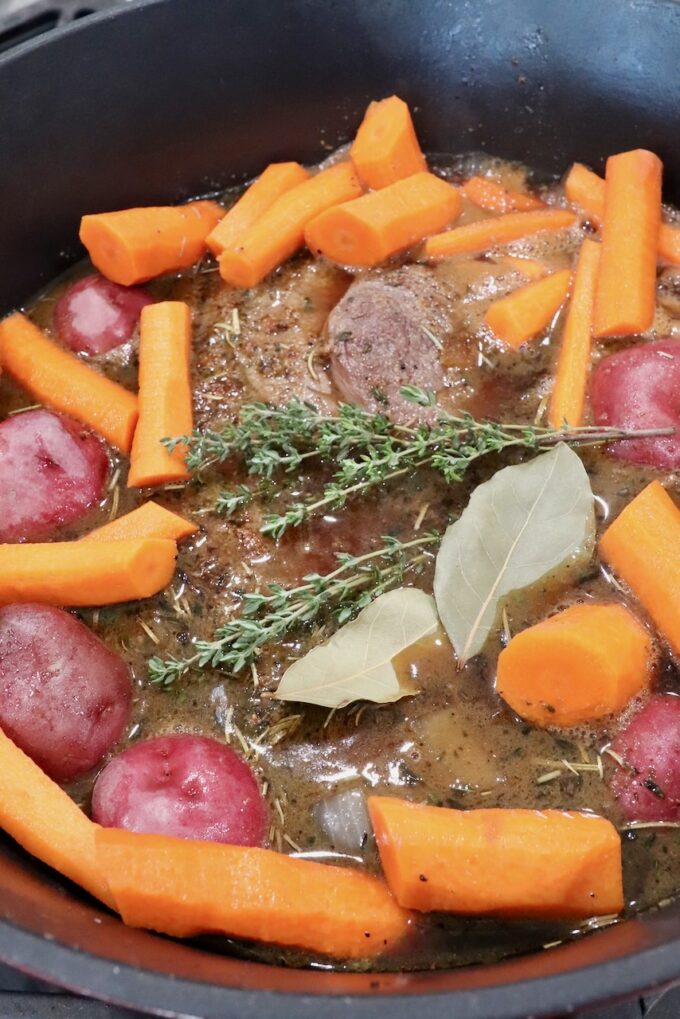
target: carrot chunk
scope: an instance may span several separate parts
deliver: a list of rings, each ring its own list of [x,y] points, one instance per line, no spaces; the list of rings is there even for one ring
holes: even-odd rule
[[[517,211],[526,211],[545,208],[545,204],[539,199],[523,192],[511,190],[489,177],[473,176],[460,188],[462,195],[474,204],[484,210],[501,214]]]
[[[453,221],[461,211],[461,197],[454,187],[432,174],[424,172],[403,179],[343,204],[328,209],[309,222],[305,230],[305,241],[310,249],[340,264],[367,267],[378,265],[394,254],[416,243]]]
[[[582,164],[574,163],[565,179],[564,186],[567,197],[571,203],[580,207],[592,218],[597,226],[601,226],[604,219],[605,199],[605,180]]]
[[[363,192],[351,163],[345,162],[328,168],[281,195],[247,232],[240,239],[237,246],[225,249],[219,258],[220,274],[225,281],[236,287],[255,287],[274,269],[295,253],[304,244],[304,229],[309,221],[331,206],[352,200]]]
[[[500,256],[495,259],[497,263],[506,265],[513,269],[522,273],[527,276],[531,281],[545,277],[549,273],[546,265],[537,260],[514,256],[507,255],[505,256]]]
[[[483,252],[526,236],[546,230],[555,231],[571,226],[576,220],[575,213],[565,209],[546,209],[509,213],[507,215],[480,220],[431,237],[425,242],[425,254],[428,258],[435,259],[466,253]]]
[[[224,215],[224,209],[212,201],[198,201],[181,206],[135,208],[113,212],[86,215],[82,217],[79,236],[96,268],[106,277],[116,283],[127,286],[143,282],[160,275],[185,269],[196,263],[206,250],[206,238]]]
[[[113,906],[113,900],[97,859],[94,835],[98,826],[88,819],[67,793],[50,778],[0,730],[0,827],[33,856],[55,869],[109,906]]]
[[[602,232],[602,246],[596,287],[593,317],[593,333],[598,339],[643,332],[652,325],[655,310],[657,250],[660,226],[662,165],[657,156],[645,150],[635,150],[610,157],[607,161],[604,222]]]
[[[105,541],[128,540],[151,538],[179,541],[198,531],[198,526],[186,519],[162,507],[154,501],[148,502],[134,510],[84,535],[81,540]]]
[[[417,804],[391,797],[372,797],[367,801],[386,881],[401,906],[422,911],[442,911],[462,914],[545,919],[577,918],[620,912],[623,907],[621,852],[620,838],[610,821],[591,815],[553,810],[503,809],[458,810]]]
[[[590,361],[593,307],[600,252],[600,244],[587,239],[583,243],[579,254],[570,304],[568,309],[549,410],[549,420],[552,428],[562,428],[565,422],[573,428],[582,424]]]
[[[263,172],[246,190],[206,238],[207,245],[215,255],[221,254],[224,249],[237,246],[242,236],[249,230],[280,196],[309,178],[310,174],[297,162],[271,163]]]
[[[486,324],[500,340],[512,347],[517,348],[543,331],[549,324],[566,299],[569,291],[571,276],[570,270],[562,270],[535,281],[493,302],[488,308],[484,318]]]
[[[498,657],[496,690],[520,717],[541,726],[569,726],[597,719],[622,710],[633,697],[648,686],[650,678],[651,637],[630,611],[621,605],[587,603],[572,606],[516,634]]]
[[[600,554],[613,571],[627,583],[676,654],[680,653],[680,511],[660,483],[654,480],[634,499],[624,509],[603,534],[599,544]]]
[[[0,605],[15,602],[35,602],[71,606],[94,606],[136,600],[152,596],[167,586],[173,576],[176,556],[176,542],[163,539],[141,539],[137,540],[105,541],[84,545],[80,542],[64,542],[29,544],[0,544]]]
[[[0,323],[0,359],[9,374],[37,400],[57,410],[70,415],[99,433],[124,453],[129,452],[138,415],[137,397],[119,385],[106,378],[73,354],[67,352],[49,339],[24,315],[16,312]]]
[[[191,314],[188,305],[183,302],[168,301],[152,304],[142,309],[140,324],[139,383],[139,417],[132,445],[127,487],[155,485],[187,479],[190,475],[185,463],[186,449],[181,443],[170,452],[161,440],[165,438],[191,434],[193,427],[191,376]]]
[[[581,164],[572,165],[565,181],[565,190],[570,202],[583,208],[599,227],[603,222],[605,205],[605,181],[598,175]],[[680,264],[680,228],[667,223],[660,223],[657,252],[660,259],[676,264]]]
[[[380,189],[401,179],[427,170],[426,160],[419,145],[409,109],[404,101],[394,95],[386,99],[372,102],[368,108],[350,150],[350,157],[359,176],[369,188]]]
[[[661,260],[674,264],[680,264],[680,228],[672,226],[666,223],[662,223],[659,231],[658,254]]]
[[[210,932],[302,948],[325,955],[355,958],[375,956],[393,948],[409,930],[410,915],[398,906],[383,883],[363,872],[289,857],[272,850],[140,834],[116,829],[99,829],[96,842],[100,871],[110,886],[117,908],[127,924],[181,937]]]

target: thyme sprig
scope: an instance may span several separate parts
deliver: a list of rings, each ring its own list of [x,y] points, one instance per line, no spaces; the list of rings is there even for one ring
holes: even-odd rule
[[[622,429],[589,427],[565,430],[546,427],[479,421],[466,414],[457,416],[441,411],[433,424],[398,425],[382,414],[371,414],[354,405],[341,404],[336,415],[321,415],[313,405],[296,399],[279,409],[260,402],[244,405],[237,421],[219,431],[207,430],[166,442],[172,449],[179,441],[187,445],[187,466],[196,473],[237,456],[241,457],[249,474],[260,481],[220,494],[215,509],[230,516],[272,489],[267,485],[276,475],[300,473],[310,459],[338,465],[320,493],[293,502],[283,513],[265,513],[260,531],[276,539],[317,513],[342,509],[350,498],[364,494],[382,484],[428,466],[438,471],[448,483],[459,482],[473,462],[488,454],[518,447],[535,450],[563,441],[573,444],[589,444],[635,437],[669,434],[670,430],[627,431]],[[434,406],[434,395],[413,386],[404,386],[400,393],[413,403],[425,407]]]
[[[235,676],[252,663],[265,645],[280,641],[291,632],[316,621],[327,611],[333,615],[338,625],[345,623],[375,598],[391,587],[402,582],[406,573],[422,566],[428,557],[428,550],[440,542],[440,534],[427,532],[405,543],[391,536],[384,536],[380,547],[360,556],[336,552],[338,566],[326,575],[311,573],[305,576],[302,584],[290,589],[273,583],[265,590],[242,594],[242,611],[216,630],[213,639],[195,641],[193,654],[186,659],[152,657],[149,662],[149,674],[152,681],[168,687],[189,671],[215,668]]]
[[[427,465],[439,472],[447,482],[459,482],[472,462],[485,455],[519,447],[534,450],[562,442],[588,444],[673,433],[673,429],[651,429],[632,432],[613,428],[584,427],[573,430],[479,421],[468,415],[455,416],[441,411],[434,424],[400,425],[351,405],[341,405],[336,415],[323,415],[311,404],[295,399],[279,409],[260,402],[244,405],[237,421],[218,431],[207,430],[165,441],[171,450],[180,442],[188,446],[187,464],[194,473],[239,456],[255,481],[219,495],[215,508],[230,516],[258,497],[274,492],[273,480],[283,475],[302,475],[308,460],[334,463],[337,469],[319,494],[294,503],[283,514],[266,514],[260,531],[275,538],[323,509],[340,509],[348,499]],[[242,595],[241,611],[216,630],[212,640],[197,640],[189,658],[150,659],[149,670],[152,681],[167,687],[191,670],[214,668],[235,675],[253,663],[264,647],[280,641],[295,631],[330,616],[340,626],[386,590],[402,581],[406,572],[421,567],[442,536],[430,532],[404,542],[387,535],[379,548],[360,556],[337,552],[338,567],[326,574],[310,573],[295,587],[287,588],[277,584]],[[431,408],[435,396],[409,385],[401,393],[414,403]]]

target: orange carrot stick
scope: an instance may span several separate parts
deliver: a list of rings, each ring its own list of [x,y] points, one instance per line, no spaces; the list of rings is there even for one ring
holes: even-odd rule
[[[370,103],[350,150],[351,159],[359,176],[367,186],[373,189],[379,189],[411,175],[427,170],[427,164],[418,142],[408,106],[403,100],[394,95],[386,99]]]
[[[495,259],[496,263],[508,265],[511,268],[524,274],[531,280],[535,280],[545,277],[548,273],[548,269],[546,265],[536,260],[532,259],[507,255]]]
[[[28,852],[82,887],[109,906],[113,906],[113,900],[97,859],[94,836],[98,826],[88,819],[75,802],[0,730],[0,826]]]
[[[658,481],[653,481],[636,498],[631,501],[611,524],[600,539],[599,550],[602,557],[615,573],[627,583],[676,654],[680,654],[680,558],[677,553],[680,546],[680,511],[668,494]]]
[[[602,234],[602,243],[593,314],[593,333],[598,339],[643,332],[651,326],[654,317],[656,293],[656,260],[660,225],[662,164],[656,155],[645,150],[635,150],[610,157],[607,161],[604,220]]]
[[[548,919],[579,918],[620,912],[623,907],[621,848],[619,835],[609,820],[591,815],[553,810],[497,809],[459,810],[422,805],[391,797],[370,797],[368,803],[382,865],[390,889],[401,906],[422,911],[442,911],[473,915]]]
[[[82,360],[53,343],[24,315],[15,313],[0,323],[0,360],[10,375],[37,400],[57,410],[70,415],[99,433],[124,453],[129,452],[138,415],[137,397],[119,385],[104,377]]]
[[[186,447],[178,444],[171,453],[161,439],[191,434],[193,427],[191,376],[191,314],[188,305],[183,302],[168,301],[148,305],[142,309],[140,321],[139,386],[139,416],[131,451],[128,487],[155,485],[186,479],[190,476],[185,463]]]
[[[293,188],[278,198],[240,240],[237,247],[226,249],[219,257],[220,274],[226,282],[238,287],[254,287],[274,269],[295,253],[304,244],[304,229],[308,222],[326,209],[358,197],[363,190],[350,163],[344,162],[330,167]]]
[[[666,223],[662,223],[659,231],[658,254],[661,260],[674,264],[680,264],[680,228]]]
[[[576,220],[575,213],[565,209],[546,209],[525,212],[517,212],[498,217],[489,218],[464,225],[429,238],[425,245],[425,254],[428,258],[437,259],[465,253],[483,252],[526,236],[546,230],[555,231],[571,226]]]
[[[167,273],[180,271],[193,265],[206,250],[206,238],[223,216],[225,210],[212,201],[197,201],[183,206],[134,208],[115,212],[86,215],[82,217],[79,236],[96,268],[109,279],[121,285],[133,285]]]
[[[566,319],[549,412],[549,420],[552,428],[562,428],[565,422],[572,427],[579,427],[582,423],[590,361],[592,320],[595,290],[599,261],[600,245],[586,238],[582,244],[577,264],[572,295]]]
[[[623,605],[586,603],[574,605],[516,634],[498,657],[496,690],[520,717],[540,726],[570,726],[598,719],[621,711],[631,699],[649,685],[651,645],[649,633]]]
[[[368,267],[378,265],[394,254],[416,243],[453,221],[461,211],[461,201],[458,190],[429,172],[415,174],[348,202],[328,209],[309,222],[305,230],[305,241],[311,250],[343,265]]]
[[[574,163],[565,179],[564,186],[567,197],[571,203],[578,206],[588,213],[597,226],[601,226],[604,219],[605,199],[605,180],[582,164]]]
[[[29,544],[0,544],[0,605],[15,602],[34,602],[70,606],[87,606],[106,605],[150,597],[165,588],[173,576],[177,551],[175,542],[163,539],[141,539],[137,540],[104,541],[85,544],[78,542],[64,542]]]
[[[407,932],[411,916],[397,905],[383,883],[363,872],[297,859],[271,850],[142,834],[113,829],[100,829],[95,837],[100,870],[111,889],[116,906],[127,924],[181,937],[208,932],[296,947],[339,958],[360,958],[378,955],[393,948]]]
[[[583,208],[597,225],[601,225],[604,219],[605,181],[591,170],[578,163],[573,165],[565,181],[565,190],[570,202]],[[658,246],[658,255],[660,259],[676,264],[680,264],[680,228],[667,223],[661,223],[659,231]]]
[[[179,541],[198,531],[198,526],[186,519],[162,507],[154,501],[149,501],[142,506],[84,535],[80,540],[105,541],[128,540],[151,538]]]
[[[207,245],[215,255],[220,255],[225,248],[235,247],[246,233],[272,205],[277,198],[309,178],[309,172],[296,162],[271,163],[256,180],[248,187],[235,204],[231,207],[206,239]]]
[[[489,307],[484,317],[485,324],[492,330],[496,337],[512,347],[517,348],[543,331],[549,324],[566,299],[569,291],[571,276],[570,270],[562,270],[525,286],[493,302]]]
[[[511,190],[489,177],[473,176],[460,187],[461,194],[475,205],[487,211],[503,214],[515,211],[526,211],[545,208],[545,204],[539,199],[523,192]]]

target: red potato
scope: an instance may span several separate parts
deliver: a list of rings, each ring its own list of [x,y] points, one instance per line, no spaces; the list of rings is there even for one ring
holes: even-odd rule
[[[15,542],[43,537],[59,525],[75,522],[101,498],[108,471],[108,460],[102,443],[85,428],[70,418],[40,409],[16,415],[0,423],[0,542]]]
[[[154,298],[142,288],[122,286],[95,274],[80,280],[65,290],[55,305],[54,314],[54,325],[59,338],[73,350],[91,355],[103,354],[128,341],[137,325],[142,308],[154,302]]]
[[[254,846],[263,845],[268,821],[268,812],[257,782],[249,766],[230,748],[208,737],[185,734],[175,734],[139,742],[115,757],[102,771],[95,785],[92,800],[92,818],[103,826],[191,839]]]
[[[680,467],[680,342],[666,339],[624,350],[603,359],[593,373],[591,387],[592,408],[595,421],[600,426],[615,426],[632,429],[674,427],[679,429],[675,435],[615,443],[609,447],[610,454],[631,463],[650,464],[662,470],[674,470]]]
[[[616,764],[610,774],[610,786],[628,820],[656,821],[661,820],[680,820],[680,698],[672,695],[657,695],[640,711],[614,741],[611,748],[625,763],[626,768]]]
[[[91,770],[119,739],[129,719],[132,693],[130,672],[124,660],[108,648],[80,621],[64,610],[48,605],[27,603],[8,605],[0,610],[0,728],[55,781],[65,782]]]

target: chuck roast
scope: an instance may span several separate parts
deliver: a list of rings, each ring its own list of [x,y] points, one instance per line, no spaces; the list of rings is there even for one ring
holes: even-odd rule
[[[432,408],[421,408],[405,399],[400,392],[402,386],[409,384],[437,392],[444,385],[444,371],[440,358],[441,347],[451,328],[449,296],[440,283],[415,266],[408,266],[385,275],[361,280],[353,284],[328,316],[327,330],[333,381],[343,401],[358,404],[369,412],[386,414],[396,422],[404,424],[432,418]]]

